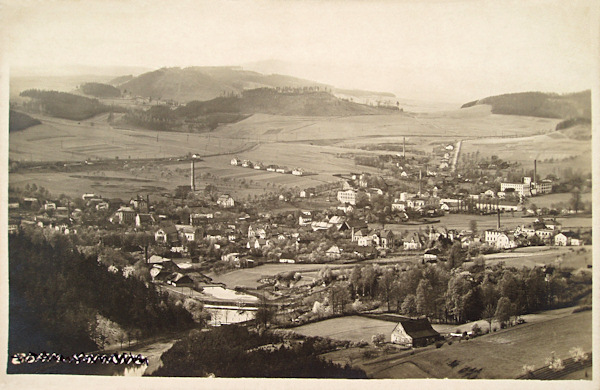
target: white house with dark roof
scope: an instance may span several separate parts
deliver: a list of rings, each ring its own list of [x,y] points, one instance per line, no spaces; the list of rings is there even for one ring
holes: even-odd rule
[[[415,319],[406,318],[408,319],[401,319],[392,332],[391,337],[391,342],[395,344],[399,344],[406,347],[422,347],[436,341],[440,336],[440,334],[432,328],[431,324],[427,318]]]
[[[582,243],[579,237],[576,233],[568,231],[564,231],[557,234],[554,238],[554,245],[559,246],[578,246],[582,244]]]
[[[420,250],[422,247],[422,241],[418,233],[416,232],[411,232],[404,238],[403,239],[403,246],[404,250]]]
[[[339,259],[341,256],[341,249],[336,245],[332,245],[325,253],[328,258],[333,259]]]
[[[229,208],[234,207],[235,203],[234,199],[228,194],[222,194],[217,200],[217,205],[224,208]]]

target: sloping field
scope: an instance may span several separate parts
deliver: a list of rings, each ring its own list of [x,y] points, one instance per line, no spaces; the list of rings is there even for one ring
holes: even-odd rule
[[[413,114],[373,115],[317,118],[313,117],[286,117],[258,114],[240,122],[222,127],[218,133],[223,136],[233,136],[256,141],[259,137],[263,141],[293,141],[331,139],[346,140],[356,138],[392,136],[416,136],[455,137],[528,136],[553,129],[558,121],[553,119],[523,117],[491,114],[488,107],[475,107],[467,109],[444,112]]]
[[[95,118],[80,122],[37,116],[33,116],[42,121],[42,125],[35,126],[20,132],[11,134],[9,140],[9,154],[11,160],[32,161],[80,161],[94,159],[105,159],[152,158],[159,157],[182,156],[190,152],[205,155],[220,153],[231,153],[249,148],[254,144],[246,144],[243,140],[231,139],[226,140],[210,139],[209,135],[124,129],[109,126],[106,114]]]
[[[491,115],[486,108],[474,107],[472,113],[469,109],[444,113],[373,115],[333,117],[289,117],[259,114],[237,123],[223,126],[211,133],[193,134],[117,128],[107,124],[107,114],[79,122],[39,116],[43,124],[11,135],[9,148],[10,158],[14,160],[51,161],[63,160],[78,161],[104,158],[119,159],[182,156],[190,152],[204,156],[224,153],[241,154],[248,151],[254,152],[246,157],[270,163],[319,171],[332,166],[332,171],[353,167],[353,161],[346,160],[346,167],[339,166],[341,160],[334,155],[349,151],[335,146],[349,146],[387,136],[386,143],[403,136],[458,138],[520,135],[525,136],[539,133],[554,125],[554,120],[535,118]],[[261,148],[252,150],[259,143]]]
[[[592,350],[592,311],[587,311],[539,323],[526,324],[480,337],[475,339],[449,345],[445,344],[439,349],[427,350],[408,357],[383,362],[378,365],[365,365],[367,372],[377,378],[407,378],[414,377],[414,370],[405,364],[410,361],[431,378],[465,378],[469,376],[488,379],[515,378],[522,373],[522,365],[532,365],[538,368],[544,366],[546,358],[554,351],[558,358],[568,358],[570,349],[579,347],[588,352]]]
[[[504,160],[520,162],[526,170],[533,169],[533,160],[538,159],[538,174],[542,176],[552,173],[560,175],[563,168],[570,167],[585,174],[591,172],[591,142],[587,140],[580,140],[564,136],[558,132],[549,134],[538,135],[515,138],[492,138],[467,140],[462,143],[463,153],[471,153],[479,151],[481,156],[488,158],[495,155]],[[552,163],[543,160],[555,159]]]
[[[381,333],[385,335],[387,341],[390,341],[391,333],[397,324],[393,322],[363,317],[357,316],[342,317],[330,319],[300,326],[292,329],[295,332],[307,336],[316,336],[327,337],[339,340],[348,340],[358,342],[362,340],[370,342],[373,335]]]
[[[507,252],[495,254],[485,255],[486,264],[491,265],[501,261],[507,266],[522,267],[527,267],[532,268],[539,264],[544,264],[567,269],[587,269],[587,265],[592,265],[593,259],[591,246],[580,247],[550,247],[520,248],[512,252]]]

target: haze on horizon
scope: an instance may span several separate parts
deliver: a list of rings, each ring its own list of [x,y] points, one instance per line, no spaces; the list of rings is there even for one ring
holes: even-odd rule
[[[13,70],[26,68],[48,71],[80,65],[89,70],[105,67],[124,67],[154,69],[166,66],[239,66],[264,73],[278,73],[305,78],[343,88],[391,92],[402,98],[430,101],[463,102],[508,92],[537,91],[562,93],[590,89],[595,81],[593,69],[597,68],[595,39],[597,8],[592,0],[533,0],[496,2],[484,0],[426,1],[407,0],[395,1],[221,1],[91,0],[78,2],[63,0],[51,2],[1,0],[5,59]]]

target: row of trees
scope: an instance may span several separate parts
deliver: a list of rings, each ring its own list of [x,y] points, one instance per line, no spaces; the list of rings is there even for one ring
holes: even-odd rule
[[[334,312],[344,313],[343,307],[357,298],[366,301],[380,299],[386,306],[388,311],[394,311],[411,316],[424,315],[435,321],[455,323],[486,319],[491,323],[492,319],[505,322],[519,315],[573,303],[591,291],[591,276],[584,274],[572,275],[555,271],[551,273],[545,273],[539,268],[505,268],[501,264],[487,270],[481,263],[472,268],[470,273],[458,269],[450,270],[434,265],[424,266],[412,265],[402,269],[392,268],[385,268],[369,265],[361,267],[357,266],[343,276],[324,271],[319,274],[319,278],[325,283],[330,283],[329,302]]]

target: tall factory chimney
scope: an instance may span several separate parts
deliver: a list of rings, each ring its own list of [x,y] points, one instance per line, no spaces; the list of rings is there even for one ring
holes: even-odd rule
[[[190,177],[191,182],[190,184],[192,192],[193,191],[195,191],[195,161],[193,157],[192,156],[191,163],[191,179]]]
[[[403,137],[403,150],[402,157],[405,158],[405,137]]]
[[[497,230],[500,230],[501,225],[500,220],[500,208],[498,208],[497,211]]]
[[[421,184],[422,176],[422,172],[420,169],[419,174],[419,190],[418,194],[420,198],[421,195]]]
[[[149,214],[150,210],[150,205],[149,194],[147,194],[146,199],[147,197],[146,201],[146,205],[147,211]]]

